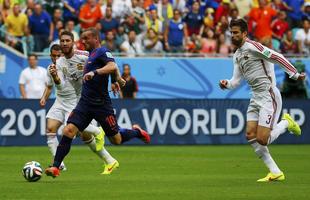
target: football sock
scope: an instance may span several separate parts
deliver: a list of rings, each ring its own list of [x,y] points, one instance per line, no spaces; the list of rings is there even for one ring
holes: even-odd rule
[[[128,129],[120,128],[119,132],[120,132],[122,139],[122,143],[123,143],[132,139],[133,138],[139,138],[141,136],[139,131],[138,130]]]
[[[87,144],[91,150],[101,158],[106,164],[110,164],[114,162],[115,160],[104,147],[101,151],[96,151],[96,143],[94,137],[92,137],[89,141],[85,141],[85,144]]]
[[[267,146],[260,145],[256,140],[257,139],[253,139],[248,141],[254,149],[255,153],[257,154],[260,159],[262,159],[265,164],[270,171],[270,172],[274,174],[278,174],[282,172],[281,171],[271,156],[267,147]]]
[[[52,155],[55,156],[58,144],[59,144],[56,133],[46,133],[47,139],[47,144]]]
[[[100,130],[99,127],[95,126],[96,125],[89,124],[83,132],[86,132],[90,134],[95,136],[100,134]]]
[[[57,148],[56,155],[55,154],[54,160],[53,167],[55,167],[59,168],[64,158],[69,152],[71,147],[72,139],[64,135],[63,135],[61,140]]]
[[[270,144],[278,138],[281,134],[285,133],[288,126],[288,121],[286,120],[281,120],[274,128],[271,132],[268,140],[268,144]]]

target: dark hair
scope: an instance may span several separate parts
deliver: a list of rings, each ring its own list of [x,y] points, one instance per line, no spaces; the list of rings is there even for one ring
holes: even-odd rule
[[[37,59],[38,58],[36,54],[29,54],[28,57],[28,61],[31,57],[35,57],[36,61]]]
[[[124,69],[126,65],[127,66],[130,68],[130,65],[128,63],[124,63],[122,66]]]
[[[74,35],[69,31],[66,30],[64,31],[60,34],[60,38],[61,37],[64,35],[71,36],[69,37],[73,40],[71,41],[74,41]]]
[[[230,25],[229,25],[231,29],[233,26],[237,26],[240,27],[241,32],[248,32],[248,27],[247,22],[243,19],[233,19],[235,20],[231,20]]]
[[[85,29],[82,33],[87,32],[87,31],[91,32],[92,36],[97,37],[100,41],[100,34],[98,30],[92,27],[90,28]]]
[[[302,20],[303,23],[306,21],[310,22],[309,18],[307,17],[303,17]]]
[[[52,53],[53,50],[57,51],[61,51],[61,48],[59,44],[53,44],[50,49],[50,53]]]
[[[131,69],[131,68],[129,64],[128,63],[124,63],[122,66],[123,70],[122,76],[126,75],[124,74],[124,70],[127,65],[130,71]],[[131,73],[128,74],[131,76]]]

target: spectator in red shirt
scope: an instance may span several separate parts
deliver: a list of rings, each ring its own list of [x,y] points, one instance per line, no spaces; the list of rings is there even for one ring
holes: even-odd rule
[[[230,12],[230,2],[231,4],[230,0],[222,0],[222,2],[218,8],[216,9],[215,18],[215,23],[216,23],[220,20],[222,16],[224,16],[228,17]]]
[[[271,27],[273,32],[272,34],[273,38],[278,40],[281,41],[283,37],[285,32],[289,29],[289,25],[287,21],[286,20],[286,13],[284,11],[280,11],[278,14],[277,18],[272,22]]]

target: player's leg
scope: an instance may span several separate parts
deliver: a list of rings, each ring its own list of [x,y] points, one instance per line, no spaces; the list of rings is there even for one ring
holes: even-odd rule
[[[99,156],[99,158],[103,160],[104,162],[104,171],[101,173],[104,174],[111,174],[113,170],[119,167],[119,164],[117,160],[111,156],[109,152],[104,148],[102,148],[99,150],[97,150],[94,136],[84,131],[84,132],[81,133],[81,138],[84,142],[84,143],[88,145],[93,152]]]
[[[65,120],[66,111],[61,107],[61,103],[60,105],[57,100],[56,100],[53,105],[50,109],[46,116],[47,120],[46,128],[47,144],[52,155],[55,156],[57,147],[59,143],[57,137],[57,132],[58,130]],[[60,167],[61,170],[67,170],[63,162]]]
[[[282,173],[281,171],[271,156],[267,147],[268,146],[261,145],[257,140],[258,135],[259,113],[259,109],[260,107],[254,102],[256,101],[251,100],[248,108],[247,115],[246,137],[248,141],[248,142],[252,147],[257,155],[264,163],[269,170],[269,171],[275,173],[273,174],[278,174]],[[284,174],[283,177],[284,179]]]
[[[257,180],[263,182],[269,181],[269,178],[274,179],[279,179],[284,180],[284,175],[279,168],[271,156],[269,150],[266,146],[262,145],[257,142],[256,135],[258,123],[257,121],[249,121],[247,122],[246,135],[249,143],[253,148],[258,157],[262,160],[270,172],[267,176],[262,179]]]
[[[63,131],[63,135],[61,140],[57,148],[56,154],[54,158],[53,166],[45,170],[45,173],[49,176],[55,177],[59,175],[59,167],[61,163],[69,152],[70,150],[72,141],[74,137],[75,137],[79,130],[84,130],[89,124],[92,120],[92,117],[88,109],[83,103],[79,102],[75,109],[72,112],[69,117],[67,121],[67,125],[64,127]]]
[[[62,124],[63,123],[59,121],[54,119],[49,119],[48,117],[47,121],[46,132],[47,140],[47,144],[51,153],[53,157],[53,159],[56,154],[56,151],[59,144],[59,142],[57,136],[57,132],[59,128]],[[64,170],[68,170],[67,169],[64,163],[62,162],[60,166],[60,169],[66,171]]]
[[[100,111],[96,113],[95,118],[100,124],[112,144],[118,145],[128,141],[134,138],[138,138],[146,143],[150,143],[150,135],[139,126],[134,124],[133,129],[131,129],[119,128],[116,117],[115,116],[112,109],[108,109],[104,108],[105,109],[100,109]]]
[[[257,133],[257,139],[260,144],[265,145],[271,144],[274,141],[289,128],[290,121],[292,122],[291,125],[299,129],[299,133],[300,133],[300,129],[296,122],[293,121],[288,114],[284,114],[282,120],[278,123],[277,123],[281,112],[282,106],[282,101],[280,93],[278,89],[276,88],[275,88],[270,90],[270,100],[264,103],[264,106],[260,108],[259,115],[259,121]]]
[[[78,128],[73,124],[72,123],[68,123],[64,128],[63,131],[63,135],[59,144],[57,148],[56,155],[55,155],[52,167],[47,168],[45,171],[46,175],[49,176],[55,177],[59,176],[60,172],[59,171],[60,166],[64,159],[67,154],[69,153],[71,146],[72,141],[74,137],[78,132]]]
[[[94,135],[95,137],[96,151],[99,151],[103,148],[104,144],[104,134],[105,134],[102,128],[100,127],[95,126],[94,123],[90,123],[83,132],[89,134]]]
[[[47,140],[47,144],[52,155],[55,156],[57,147],[59,143],[57,137],[57,132],[59,128],[62,124],[63,123],[59,121],[54,119],[47,118],[46,132]]]
[[[276,140],[278,136],[284,133],[288,130],[291,133],[297,136],[299,136],[301,135],[301,131],[300,127],[292,118],[289,114],[285,113],[285,115],[284,113],[281,120],[279,123],[275,123],[272,131],[271,132],[270,138],[269,140],[269,144]],[[276,114],[276,119],[278,119],[280,115],[282,108],[282,99],[280,91],[276,88],[273,89],[274,96],[274,100],[278,106],[277,107],[275,114]]]

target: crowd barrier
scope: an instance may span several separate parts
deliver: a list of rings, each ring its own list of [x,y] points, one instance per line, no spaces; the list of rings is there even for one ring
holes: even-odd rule
[[[115,99],[113,102],[119,126],[126,128],[130,128],[134,123],[138,123],[151,134],[152,141],[151,144],[158,145],[178,145],[182,144],[186,145],[199,144],[245,144],[247,142],[244,136],[246,122],[245,115],[248,104],[248,100],[241,100],[235,99],[231,100],[209,99],[194,100],[192,99],[178,99],[162,100],[158,99],[138,100],[125,100]],[[53,101],[49,100],[45,108],[39,107],[39,100],[0,99],[0,146],[11,146],[46,145],[45,130],[46,121],[45,116]],[[310,100],[284,100],[283,105],[283,112],[289,112],[301,126],[303,133],[299,138],[287,133],[281,136],[275,143],[288,144],[310,144]],[[141,144],[140,140],[133,140],[127,144]],[[81,144],[80,139],[76,138],[74,143]]]

